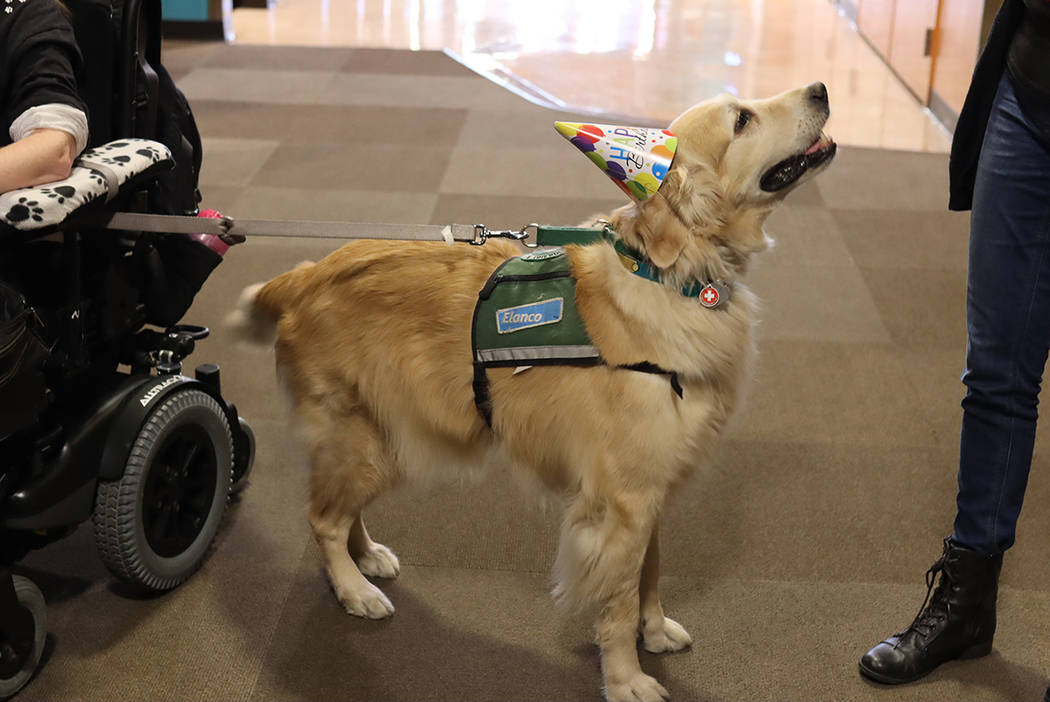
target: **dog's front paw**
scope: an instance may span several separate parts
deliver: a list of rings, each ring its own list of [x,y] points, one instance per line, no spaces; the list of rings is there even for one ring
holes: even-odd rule
[[[665,616],[662,623],[652,624],[648,622],[643,630],[643,645],[645,650],[652,653],[659,653],[679,651],[690,646],[692,642],[691,636],[680,624]]]
[[[349,614],[370,619],[381,619],[390,616],[395,612],[394,607],[385,594],[372,584],[366,582],[364,587],[353,589],[344,589],[336,591],[337,598]]]
[[[398,557],[384,545],[376,543],[372,548],[357,559],[357,564],[360,571],[364,575],[383,578],[397,578],[400,569]]]
[[[605,692],[606,699],[610,702],[662,702],[670,697],[665,688],[654,678],[640,672],[624,683],[608,683]]]

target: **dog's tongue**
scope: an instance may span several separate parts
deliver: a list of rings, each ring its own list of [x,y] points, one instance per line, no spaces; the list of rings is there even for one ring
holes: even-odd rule
[[[820,135],[812,144],[805,153],[808,155],[816,152],[823,148],[831,142],[831,139],[825,134],[822,131]]]

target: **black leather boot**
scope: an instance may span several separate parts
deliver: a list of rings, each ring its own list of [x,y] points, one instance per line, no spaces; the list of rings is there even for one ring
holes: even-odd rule
[[[875,646],[862,657],[859,664],[860,673],[875,681],[888,684],[906,683],[925,676],[945,661],[980,657],[990,653],[996,625],[996,601],[1002,554],[991,556],[963,547],[945,538],[943,554],[926,573],[927,595],[919,613],[909,627]],[[934,590],[934,583],[939,573],[940,581]]]

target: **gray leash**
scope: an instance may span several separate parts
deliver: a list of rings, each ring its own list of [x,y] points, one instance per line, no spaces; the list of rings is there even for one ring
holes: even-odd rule
[[[294,220],[235,219],[227,216],[219,218],[119,212],[115,213],[85,216],[77,222],[87,226],[116,230],[141,231],[158,233],[189,234],[201,233],[218,235],[229,243],[241,242],[250,237],[284,237],[393,240],[462,242],[481,246],[488,238],[506,238],[523,241],[529,237],[529,228],[537,229],[537,225],[529,224],[519,230],[490,230],[483,224],[466,225],[460,224],[438,225],[371,223]]]

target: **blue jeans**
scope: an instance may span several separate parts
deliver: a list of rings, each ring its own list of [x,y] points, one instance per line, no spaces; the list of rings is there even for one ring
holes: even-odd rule
[[[1000,553],[1012,545],[1028,479],[1038,415],[1038,395],[1050,344],[1050,148],[1042,137],[1050,123],[1050,108],[1040,105],[1020,105],[1008,74],[1004,74],[994,101],[979,160],[972,208],[967,299],[968,336],[966,366],[962,379],[967,388],[963,409],[956,517],[953,541],[986,553]]]

